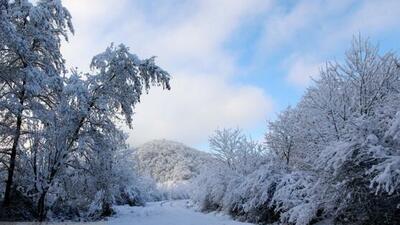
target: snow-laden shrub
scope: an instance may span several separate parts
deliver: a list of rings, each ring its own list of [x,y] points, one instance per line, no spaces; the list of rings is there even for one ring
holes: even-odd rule
[[[318,214],[321,209],[319,203],[315,198],[316,177],[306,172],[292,172],[283,175],[276,187],[271,201],[269,205],[274,208],[275,212],[280,214],[280,221],[285,224],[305,225],[316,219],[319,215]]]
[[[127,204],[133,206],[142,206],[148,201],[153,201],[162,199],[161,194],[157,189],[156,183],[152,180],[138,175],[134,168],[134,162],[131,157],[132,151],[125,148],[113,150],[113,154],[106,157],[107,161],[111,163],[109,167],[105,169],[103,160],[96,161],[96,157],[90,160],[90,164],[81,163],[75,165],[76,169],[66,171],[68,175],[62,180],[60,180],[57,186],[49,190],[50,193],[47,200],[48,209],[52,212],[48,216],[55,220],[96,220],[102,218],[111,214],[113,205],[122,205]],[[86,173],[87,170],[92,171],[96,171],[96,173]]]
[[[233,171],[223,165],[219,164],[213,165],[205,165],[202,172],[197,176],[192,185],[193,189],[191,193],[191,197],[199,206],[202,211],[206,211],[221,210],[223,205],[222,206],[222,201],[224,194],[228,192],[227,187],[229,183],[237,174]]]
[[[387,147],[380,146],[376,146],[372,149],[372,153],[375,158],[379,159],[379,163],[372,166],[368,173],[373,175],[371,182],[371,187],[376,188],[376,192],[385,192],[390,195],[395,194],[399,195],[400,189],[400,112],[397,112],[396,116],[390,121],[388,128],[383,137],[385,143]]]
[[[210,139],[210,145],[216,155],[216,159],[214,163],[205,166],[195,181],[192,199],[199,204],[201,210],[205,211],[216,210],[223,211],[238,219],[252,222],[267,223],[279,221],[279,211],[275,211],[275,206],[271,203],[276,187],[287,169],[286,164],[279,160],[276,154],[271,152],[267,152],[264,146],[243,135],[239,129],[224,129],[222,130],[217,130]]]
[[[94,198],[92,202],[90,204],[88,208],[87,214],[89,218],[96,219],[98,219],[105,216],[109,216],[114,213],[113,212],[111,205],[113,201],[112,197],[103,190],[101,190],[96,193]]]
[[[122,186],[116,196],[114,196],[115,200],[114,202],[118,205],[122,205],[127,204],[131,206],[133,206],[144,205],[145,203],[143,196],[142,191],[135,187],[125,187],[124,189]]]
[[[274,155],[271,154],[269,159],[265,159],[266,164],[259,167],[254,171],[246,175],[242,174],[223,163],[215,164],[206,166],[203,171],[197,178],[193,184],[194,190],[191,197],[195,202],[199,204],[201,210],[206,211],[216,210],[225,212],[240,220],[263,223],[268,222],[274,222],[279,220],[279,212],[274,211],[275,207],[271,202],[277,185],[280,181],[285,169],[282,163],[275,162]]]
[[[341,142],[333,143],[322,152],[319,158],[319,168],[320,170],[319,179],[324,184],[319,186],[325,190],[319,197],[323,202],[325,214],[332,216],[335,220],[343,223],[366,224],[392,224],[400,221],[398,203],[400,200],[399,190],[397,186],[399,182],[396,171],[396,156],[391,155],[398,150],[392,148],[384,139],[380,130],[371,130],[370,121],[359,124],[359,127],[364,127],[364,134],[360,133],[358,138],[354,138],[346,142]]]
[[[223,205],[223,210],[240,219],[252,222],[265,222],[269,223],[274,222],[279,218],[278,213],[274,211],[275,205],[270,205],[277,186],[282,176],[282,172],[280,168],[277,168],[273,165],[265,165],[247,176],[238,177],[232,180],[229,184],[222,203]]]
[[[163,192],[159,189],[156,182],[151,178],[144,176],[138,176],[138,180],[136,182],[136,187],[140,188],[140,192],[142,199],[146,202],[158,201],[165,200]]]

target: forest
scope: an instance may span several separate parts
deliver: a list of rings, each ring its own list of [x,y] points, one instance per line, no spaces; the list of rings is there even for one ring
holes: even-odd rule
[[[236,127],[221,128],[210,134],[208,142],[211,152],[201,152],[177,142],[158,140],[134,149],[126,143],[127,134],[121,129],[121,125],[133,127],[135,110],[143,95],[156,85],[167,91],[174,88],[170,83],[171,75],[156,64],[155,57],[141,59],[123,44],[110,44],[108,48],[93,57],[89,71],[82,71],[78,68],[67,69],[61,50],[61,42],[74,34],[71,14],[59,0],[41,0],[34,4],[27,0],[0,0],[0,221],[100,221],[118,214],[117,205],[146,206],[149,202],[188,199],[193,207],[202,213],[221,212],[239,221],[260,224],[400,224],[400,58],[396,52],[383,52],[369,38],[355,35],[343,61],[328,61],[306,90],[298,103],[285,109],[265,124],[265,136],[262,141],[254,140],[241,129]]]

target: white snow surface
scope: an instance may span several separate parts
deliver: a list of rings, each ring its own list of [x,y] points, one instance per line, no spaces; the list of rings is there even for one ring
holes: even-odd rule
[[[249,223],[244,223],[235,221],[228,216],[216,213],[204,213],[196,211],[193,207],[192,208],[189,200],[175,200],[173,201],[169,201],[153,202],[147,203],[145,207],[131,207],[127,205],[121,206],[115,206],[116,214],[108,220],[107,224],[114,225],[252,225]]]

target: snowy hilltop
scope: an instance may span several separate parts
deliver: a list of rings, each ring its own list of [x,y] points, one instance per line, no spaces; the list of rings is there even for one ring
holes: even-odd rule
[[[189,185],[191,180],[199,174],[204,164],[212,160],[212,156],[206,153],[187,146],[182,143],[163,139],[164,140],[155,140],[148,142],[134,150],[134,158],[139,174],[150,177],[156,182],[161,189],[174,189]]]

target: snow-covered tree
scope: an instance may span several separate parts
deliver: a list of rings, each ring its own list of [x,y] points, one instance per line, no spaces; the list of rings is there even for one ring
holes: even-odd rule
[[[47,111],[53,108],[57,97],[61,89],[61,75],[65,72],[63,59],[60,52],[60,46],[61,38],[67,38],[68,31],[73,31],[69,12],[61,5],[60,1],[42,0],[33,5],[29,0],[20,0],[12,1],[2,0],[0,4],[0,74],[1,96],[0,103],[2,148],[8,156],[8,173],[3,204],[7,207],[10,203],[18,151],[22,151],[24,143],[22,136],[30,132],[31,123],[38,123],[45,118]]]
[[[66,71],[60,49],[61,38],[67,39],[68,32],[73,32],[71,16],[59,0],[40,0],[34,3],[27,0],[1,0],[0,5],[0,156],[2,164],[0,173],[6,180],[3,205],[8,209],[1,209],[5,214],[0,216],[11,217],[14,209],[10,207],[12,192],[23,195],[32,201],[40,220],[44,220],[47,212],[56,202],[62,205],[60,196],[64,196],[74,209],[74,204],[81,205],[88,212],[88,203],[94,206],[90,208],[96,212],[93,201],[101,203],[100,214],[107,214],[110,210],[111,204],[115,202],[114,196],[119,196],[117,201],[122,202],[127,195],[134,196],[135,185],[125,181],[128,177],[126,173],[116,172],[117,155],[124,149],[125,141],[117,126],[117,122],[124,122],[131,128],[134,108],[140,101],[140,96],[155,84],[169,90],[169,74],[156,65],[153,58],[142,60],[130,53],[128,48],[123,45],[116,46],[112,45],[92,60],[90,73],[82,74],[76,71]],[[86,187],[85,191],[76,192],[76,184]],[[121,170],[129,170],[127,162]],[[93,184],[92,189],[85,185],[89,183]],[[71,200],[72,195],[81,200]],[[119,190],[125,190],[123,195]]]
[[[328,62],[325,67],[321,68],[320,75],[308,89],[297,105],[282,112],[275,121],[270,122],[266,136],[266,143],[270,151],[263,155],[264,159],[262,166],[254,169],[249,173],[235,173],[237,166],[237,151],[244,137],[239,132],[221,131],[216,135],[211,146],[216,149],[223,164],[211,166],[200,176],[197,185],[202,188],[193,198],[206,210],[224,210],[236,217],[254,222],[292,224],[300,225],[313,224],[320,221],[344,224],[398,224],[400,220],[399,216],[400,188],[399,118],[400,104],[400,69],[398,57],[392,53],[382,53],[367,40],[355,38],[343,62]]]
[[[224,163],[231,169],[235,171],[243,174],[247,174],[254,171],[258,167],[263,164],[263,155],[265,152],[264,146],[249,138],[244,135],[240,129],[228,129],[217,129],[214,133],[209,139],[210,148],[214,153],[217,158]]]
[[[389,224],[396,220],[396,203],[399,199],[398,188],[399,177],[396,172],[398,155],[398,144],[395,139],[396,121],[396,116],[399,109],[400,91],[398,59],[393,53],[379,54],[378,49],[359,37],[352,42],[352,47],[346,54],[345,63],[328,63],[321,71],[320,77],[306,93],[296,109],[299,115],[296,129],[304,132],[297,132],[298,136],[294,144],[298,149],[304,149],[311,165],[308,170],[318,178],[318,191],[313,193],[308,192],[309,198],[316,200],[312,203],[319,206],[313,214],[321,210],[321,217],[330,217],[342,222],[347,221],[353,223],[360,221],[367,223],[375,223],[379,222]],[[301,224],[298,219],[305,219],[295,215],[304,214],[304,205],[297,210],[288,209],[282,216],[297,219],[292,221]],[[281,204],[286,204],[284,198]],[[303,140],[310,140],[308,144]]]
[[[276,121],[272,121],[268,123],[268,131],[265,138],[267,146],[278,155],[285,161],[287,165],[291,164],[293,160],[298,154],[295,143],[296,134],[298,127],[296,127],[297,117],[296,119],[295,111],[289,107],[278,115],[278,119]]]
[[[160,85],[169,90],[169,74],[154,64],[154,58],[140,60],[137,56],[130,53],[123,44],[117,47],[111,46],[104,52],[94,57],[91,65],[93,74],[85,74],[88,79],[84,80],[76,73],[67,80],[60,102],[55,111],[54,117],[46,131],[46,140],[44,148],[49,159],[41,164],[43,168],[41,175],[35,183],[40,186],[40,193],[38,201],[39,213],[45,214],[45,198],[49,190],[57,181],[65,169],[68,162],[73,154],[88,149],[96,149],[101,152],[103,158],[107,158],[107,151],[112,151],[113,136],[116,132],[116,120],[124,121],[130,126],[135,105],[139,102],[142,92],[148,90],[151,84]]]
[[[211,149],[212,149],[217,160],[206,164],[198,177],[196,177],[193,187],[192,197],[200,206],[203,211],[216,210],[223,210],[235,216],[241,216],[245,219],[256,222],[263,221],[256,216],[261,204],[253,207],[253,204],[257,204],[257,198],[262,197],[266,202],[264,193],[268,192],[270,187],[272,190],[273,182],[269,183],[270,180],[265,180],[266,183],[261,184],[267,176],[260,177],[260,173],[268,173],[271,179],[273,175],[268,172],[273,173],[277,171],[267,171],[268,166],[277,162],[275,155],[267,152],[264,146],[245,136],[240,129],[224,129],[220,130],[216,130],[209,140]],[[262,190],[261,186],[268,188]],[[258,218],[249,218],[254,216]],[[263,200],[259,199],[260,203]]]

